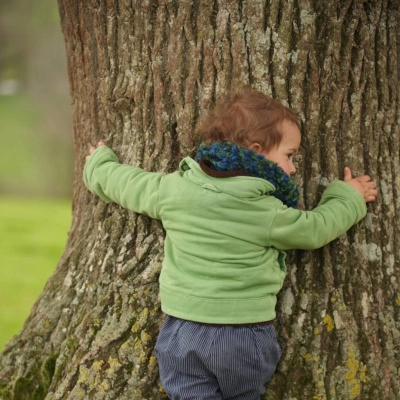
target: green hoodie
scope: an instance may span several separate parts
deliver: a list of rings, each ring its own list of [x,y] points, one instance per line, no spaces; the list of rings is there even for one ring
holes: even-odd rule
[[[117,156],[107,147],[100,147],[89,157],[84,170],[84,180],[89,190],[108,202],[113,201],[128,209],[162,221],[166,233],[163,265],[160,277],[160,294],[162,309],[165,313],[183,319],[206,323],[232,324],[255,323],[275,319],[276,295],[281,289],[286,272],[284,249],[316,249],[338,237],[363,218],[367,212],[363,197],[351,186],[341,181],[335,181],[326,188],[317,207],[311,211],[303,211],[287,207],[273,196],[274,186],[264,179],[245,176],[218,178],[207,175],[194,160],[188,157],[181,161],[178,172],[168,174],[147,172],[137,167],[119,164]]]

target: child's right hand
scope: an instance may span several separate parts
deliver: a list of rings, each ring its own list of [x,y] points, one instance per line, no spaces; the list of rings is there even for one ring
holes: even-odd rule
[[[367,174],[356,178],[352,178],[352,174],[350,168],[346,167],[344,170],[344,182],[348,183],[358,191],[363,197],[366,202],[371,202],[375,200],[378,194],[376,189],[376,185]]]
[[[101,141],[99,142],[98,143],[97,147],[93,147],[93,146],[91,147],[89,151],[89,155],[87,156],[86,157],[86,162],[90,156],[96,149],[98,147],[105,146],[107,145],[102,141]]]

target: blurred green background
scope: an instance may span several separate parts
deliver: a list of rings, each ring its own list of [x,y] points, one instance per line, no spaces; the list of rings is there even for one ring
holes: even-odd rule
[[[0,0],[0,202],[0,350],[13,335],[19,332],[35,301],[55,268],[64,248],[71,221],[71,202],[73,163],[72,122],[64,45],[56,0],[36,0],[31,2],[24,0]]]

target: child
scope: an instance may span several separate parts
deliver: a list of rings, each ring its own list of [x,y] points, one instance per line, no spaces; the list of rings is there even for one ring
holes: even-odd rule
[[[299,149],[301,137],[297,120],[291,111],[276,101],[253,89],[245,88],[234,92],[212,110],[198,127],[204,141],[199,147],[195,159],[187,157],[181,161],[178,172],[167,174],[147,172],[139,168],[120,164],[116,155],[101,142],[96,150],[92,147],[84,171],[84,180],[88,188],[107,202],[113,201],[130,210],[161,220],[166,231],[164,260],[160,278],[160,295],[162,309],[167,316],[158,338],[156,348],[162,384],[171,399],[259,399],[275,370],[281,354],[273,324],[277,292],[281,289],[286,272],[284,251],[290,249],[316,249],[338,237],[366,215],[366,202],[374,201],[377,195],[376,186],[367,175],[352,179],[350,169],[346,168],[344,180],[332,182],[326,189],[317,207],[312,211],[297,211],[299,192],[290,176],[295,173],[294,157]]]

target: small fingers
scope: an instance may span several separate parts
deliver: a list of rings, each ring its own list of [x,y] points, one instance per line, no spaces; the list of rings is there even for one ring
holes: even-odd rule
[[[378,193],[376,189],[374,188],[370,188],[372,189],[367,190],[364,197],[366,202],[370,202],[375,201],[378,195]]]
[[[372,182],[371,177],[367,175],[362,175],[364,176],[360,176],[356,178],[354,178],[360,182],[364,182],[362,183],[368,182]]]
[[[369,190],[370,189],[376,189],[376,184],[372,181],[366,181],[362,182],[362,181],[360,182],[362,186]]]
[[[344,181],[348,183],[356,189],[363,197],[366,202],[370,202],[375,201],[378,195],[377,187],[376,183],[372,181],[371,177],[368,175],[357,176],[357,177],[351,179],[351,170],[346,166],[344,173]]]
[[[342,179],[346,182],[350,181],[352,178],[352,173],[350,169],[351,168],[345,167],[344,172],[344,179]]]
[[[365,198],[365,202],[372,202],[376,200],[376,196],[368,195],[370,196],[366,196]]]
[[[92,153],[96,150],[96,147],[92,146],[91,146],[89,150],[89,156],[86,157],[86,161]],[[97,147],[105,146],[106,145],[104,141],[99,141]]]
[[[366,186],[367,186],[369,190],[371,190],[375,193],[377,193],[377,189],[376,191],[377,186],[375,182],[371,181],[367,182],[366,181]]]

